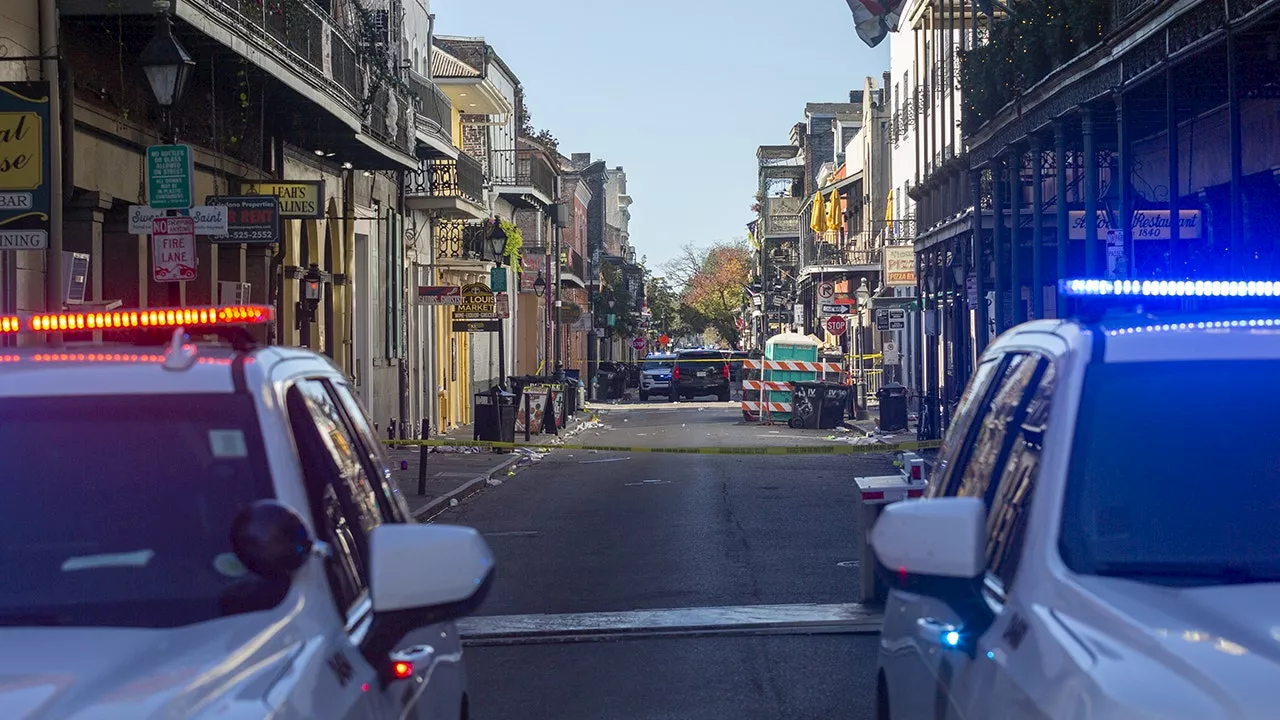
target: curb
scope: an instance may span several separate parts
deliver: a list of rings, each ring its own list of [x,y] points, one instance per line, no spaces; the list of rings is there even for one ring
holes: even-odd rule
[[[485,484],[496,475],[514,465],[519,461],[520,455],[513,453],[509,458],[487,470],[483,473],[448,492],[439,496],[424,506],[412,512],[413,519],[419,521],[439,513],[436,511],[442,506],[447,507],[452,500],[461,499],[477,491],[476,486]]]

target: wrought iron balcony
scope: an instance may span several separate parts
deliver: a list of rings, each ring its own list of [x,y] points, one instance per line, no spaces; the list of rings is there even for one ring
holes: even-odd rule
[[[411,209],[438,210],[450,215],[480,219],[486,216],[484,209],[484,194],[485,176],[480,162],[462,151],[456,159],[440,158],[421,161],[417,171],[406,173],[405,178],[406,205]]]
[[[437,262],[458,261],[481,261],[492,260],[492,252],[488,245],[487,240],[491,225],[486,223],[453,219],[443,219],[432,224],[436,258]]]
[[[555,196],[555,179],[557,174],[541,152],[526,148],[515,149],[493,150],[490,154],[493,185],[502,193],[504,188],[514,188],[518,193],[523,190],[531,189],[541,194],[546,202],[550,202]]]
[[[583,256],[571,248],[563,251],[561,261],[562,281],[564,275],[573,275],[577,280],[585,282],[587,278]]]

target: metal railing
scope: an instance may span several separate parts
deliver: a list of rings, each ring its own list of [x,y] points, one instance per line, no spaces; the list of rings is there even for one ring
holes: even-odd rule
[[[562,257],[562,270],[570,273],[585,281],[586,277],[584,260],[581,254],[571,248],[564,251],[564,257]]]
[[[483,259],[485,252],[485,239],[488,226],[484,223],[449,219],[443,219],[432,223],[437,260],[462,259]]]
[[[460,197],[478,204],[483,204],[485,178],[481,164],[463,151],[456,160],[444,158],[420,161],[418,170],[406,174],[406,194],[411,195],[434,197]]]
[[[220,16],[240,32],[255,38],[274,51],[302,76],[306,76],[312,83],[325,88],[351,108],[357,108],[364,93],[366,73],[359,62],[350,28],[342,28],[334,18],[311,2],[293,2],[280,5],[253,0],[188,0],[212,15]],[[326,58],[326,40],[329,51]]]
[[[531,187],[549,197],[554,197],[556,172],[540,152],[524,148],[495,150],[490,152],[491,166],[491,181],[495,186],[506,187]]]

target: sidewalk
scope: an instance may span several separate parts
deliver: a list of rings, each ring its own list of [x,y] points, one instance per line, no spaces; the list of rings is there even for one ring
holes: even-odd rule
[[[430,517],[448,506],[452,500],[460,500],[484,488],[489,479],[505,476],[509,469],[523,457],[520,453],[495,453],[488,449],[476,448],[477,452],[428,452],[425,494],[418,495],[420,447],[394,447],[387,450],[392,464],[392,474],[415,519]],[[471,437],[468,429],[467,440]]]
[[[418,495],[421,448],[400,446],[387,448],[393,476],[415,519],[422,520],[433,516],[449,506],[455,500],[459,502],[486,487],[490,480],[505,478],[526,455],[520,451],[498,453],[488,448],[434,447],[427,455],[425,493]],[[432,436],[432,440],[473,440],[473,426],[464,425],[444,434]],[[569,418],[569,426],[560,433],[572,432],[592,415]],[[533,434],[533,442],[546,441],[550,446],[557,436]],[[523,432],[517,432],[516,442],[523,442]]]

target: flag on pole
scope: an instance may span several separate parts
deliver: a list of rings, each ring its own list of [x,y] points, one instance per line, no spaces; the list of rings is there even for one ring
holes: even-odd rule
[[[856,30],[860,38],[870,47],[876,47],[888,33],[897,30],[901,7],[905,0],[846,0],[854,16]]]

